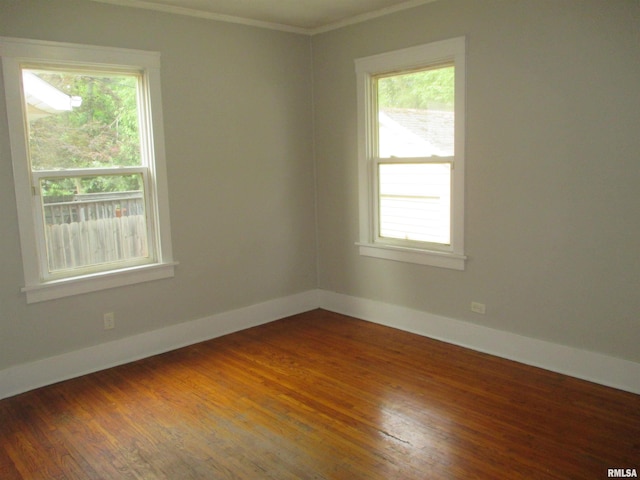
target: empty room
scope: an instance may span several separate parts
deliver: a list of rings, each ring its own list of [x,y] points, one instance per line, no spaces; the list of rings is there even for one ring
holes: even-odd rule
[[[121,0],[0,0],[0,200],[4,221],[0,241],[0,479],[594,479],[638,477],[640,468],[640,4],[636,0]]]

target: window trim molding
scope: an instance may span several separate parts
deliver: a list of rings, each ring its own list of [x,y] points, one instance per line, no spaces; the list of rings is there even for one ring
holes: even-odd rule
[[[361,58],[355,60],[357,85],[358,135],[359,238],[358,245],[360,255],[378,258],[460,270],[464,270],[466,258],[464,251],[464,170],[465,148],[465,50],[466,40],[464,36]],[[450,61],[456,67],[455,84],[455,154],[452,171],[451,202],[451,246],[427,244],[423,247],[407,246],[381,240],[375,231],[376,219],[375,155],[376,125],[374,120],[376,102],[372,79],[384,73],[399,72]]]
[[[18,223],[25,285],[20,290],[26,294],[27,303],[37,302],[159,279],[173,277],[176,263],[173,259],[169,211],[160,81],[160,56],[158,52],[4,37],[0,37],[0,55],[2,63],[18,219]],[[154,213],[149,218],[154,221],[156,261],[149,264],[57,279],[43,280],[40,270],[41,260],[38,245],[39,239],[35,223],[34,206],[31,193],[31,174],[28,161],[27,135],[21,93],[20,69],[22,65],[34,63],[130,70],[142,71],[150,108],[141,109],[140,115],[146,115],[152,141],[143,143],[142,148],[147,148],[154,160],[149,166],[151,207]]]

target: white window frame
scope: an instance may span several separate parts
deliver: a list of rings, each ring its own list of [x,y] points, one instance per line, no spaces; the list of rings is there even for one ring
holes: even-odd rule
[[[160,84],[160,54],[155,52],[0,37],[0,53],[2,63],[20,236],[25,283],[23,289],[28,303],[32,303],[148,281],[173,277],[175,264],[172,254]],[[38,175],[32,174],[28,154],[28,136],[22,89],[22,67],[34,65],[52,65],[73,68],[94,68],[100,70],[134,72],[142,74],[144,101],[140,102],[139,115],[144,117],[142,124],[148,126],[148,132],[141,132],[143,153],[146,157],[147,220],[151,234],[149,238],[154,255],[149,263],[104,271],[74,274],[59,278],[47,274],[42,229],[37,223],[41,208],[38,189],[32,187]],[[110,171],[117,174],[126,173],[127,168]]]
[[[464,253],[464,169],[465,147],[465,37],[450,39],[362,58],[355,60],[357,85],[358,119],[359,228],[360,237],[357,243],[360,255],[460,270],[464,270],[466,257]],[[423,159],[391,158],[377,159],[377,104],[375,78],[384,74],[407,71],[440,65],[446,62],[453,64],[455,68],[455,104],[454,157],[430,157]],[[409,163],[413,161],[444,163],[451,163],[451,194],[450,245],[382,238],[378,234],[378,177],[377,172],[379,163]]]

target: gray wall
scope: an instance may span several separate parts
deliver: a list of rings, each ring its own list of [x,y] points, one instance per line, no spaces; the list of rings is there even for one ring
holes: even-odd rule
[[[174,257],[180,262],[175,278],[29,305],[19,290],[23,280],[4,100],[0,95],[0,203],[3,215],[0,255],[0,369],[315,288],[386,302],[640,362],[640,61],[640,4],[633,0],[444,0],[311,37],[77,0],[0,0],[0,35],[161,51],[163,100]],[[461,272],[360,257],[354,244],[358,236],[355,58],[461,35],[468,38],[466,223],[467,269]],[[115,310],[117,329],[107,332],[102,330],[102,313]],[[468,311],[471,300],[487,303],[487,314],[481,317]]]
[[[0,239],[0,369],[151,330],[316,288],[316,261],[312,143],[310,39],[305,36],[83,1],[53,0],[0,0],[0,36],[19,37],[161,51],[163,102],[174,258],[179,262],[175,278],[29,305],[19,290],[23,280],[4,95],[0,95],[0,203],[4,217]],[[115,331],[103,332],[102,314],[114,310],[117,324]]]
[[[318,177],[319,287],[326,290],[391,303],[549,341],[640,362],[640,12],[640,2],[633,0],[445,0],[313,37],[315,130],[315,148]],[[469,260],[464,273],[358,256],[355,244],[358,236],[355,58],[462,35],[467,36],[467,155],[465,240]],[[469,311],[471,300],[487,304],[487,315],[481,316]]]

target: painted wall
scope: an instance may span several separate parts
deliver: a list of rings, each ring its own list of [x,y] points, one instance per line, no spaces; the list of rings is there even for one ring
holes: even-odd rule
[[[449,0],[430,4],[313,37],[315,132],[315,146],[318,181],[319,285],[321,289],[402,306],[633,361],[640,362],[640,38],[640,3],[634,0]],[[355,58],[463,35],[467,36],[466,237],[467,269],[462,272],[361,257],[355,245],[358,234]],[[469,312],[471,300],[487,304],[485,316]]]
[[[354,297],[376,300],[637,362],[640,358],[640,63],[640,6],[636,0],[445,0],[311,37],[77,0],[0,0],[0,35],[161,51],[163,100],[174,257],[180,262],[175,278],[30,305],[19,291],[23,283],[4,99],[0,94],[0,203],[4,219],[0,239],[0,370],[162,328],[246,306],[318,288]],[[360,257],[355,246],[358,234],[355,58],[462,35],[468,38],[466,226],[467,268],[461,272]],[[102,328],[102,313],[114,310],[118,327],[105,333]],[[487,304],[486,316],[468,311],[471,300]]]
[[[4,95],[0,95],[0,202],[3,214],[0,253],[0,369],[121,338],[316,288],[316,261],[312,143],[310,39],[305,36],[76,0],[0,0],[0,36],[27,38],[161,51],[163,104],[174,257],[179,263],[175,278],[29,305],[20,291],[23,280]],[[117,329],[103,332],[102,314],[115,311]]]

